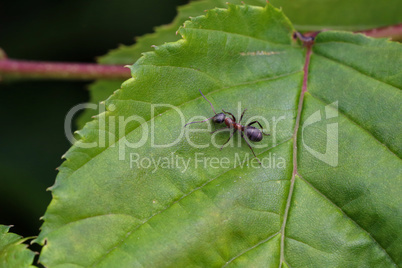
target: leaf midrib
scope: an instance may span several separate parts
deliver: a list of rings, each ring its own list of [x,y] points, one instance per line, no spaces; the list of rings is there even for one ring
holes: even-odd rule
[[[308,73],[311,55],[313,55],[312,46],[307,47],[306,57],[304,69],[303,86],[301,91],[299,104],[298,107],[298,112],[296,120],[294,133],[293,138],[294,142],[293,147],[293,161],[294,167],[291,180],[291,184],[289,188],[289,192],[282,226],[281,231],[281,238],[280,259],[279,268],[282,268],[282,263],[286,263],[284,253],[284,244],[286,225],[289,210],[291,205],[294,186],[295,181],[297,176],[311,187],[318,193],[322,196],[332,205],[336,208],[340,210],[344,216],[351,220],[357,227],[365,232],[371,239],[385,254],[385,255],[397,268],[397,264],[391,256],[385,249],[368,231],[363,228],[354,220],[350,217],[338,206],[331,200],[317,189],[310,183],[306,180],[298,173],[297,166],[297,143],[298,131],[301,115],[302,110],[304,102],[304,96],[306,92],[311,96],[316,99],[322,103],[327,104],[322,100],[314,96],[309,92],[307,90],[308,82]],[[339,111],[346,119],[358,126],[363,130],[370,134],[375,140],[385,147],[395,156],[399,158],[397,155],[384,144],[379,141],[373,134],[361,126],[360,126],[343,113]],[[345,64],[343,65],[347,66],[353,69],[353,68]]]
[[[282,268],[282,263],[285,262],[284,248],[285,238],[285,233],[288,215],[291,204],[294,187],[297,170],[297,141],[299,127],[304,100],[304,96],[307,91],[309,70],[310,61],[312,53],[312,45],[308,45],[306,49],[305,61],[303,69],[303,78],[302,89],[301,87],[297,110],[297,114],[295,122],[294,132],[292,137],[293,141],[293,149],[292,153],[293,165],[293,169],[289,189],[283,220],[280,231],[281,233],[280,256],[279,264],[279,268]]]

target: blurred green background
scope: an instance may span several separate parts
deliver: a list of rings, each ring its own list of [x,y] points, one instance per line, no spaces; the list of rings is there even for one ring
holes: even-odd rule
[[[11,231],[23,236],[38,235],[41,223],[40,219],[51,199],[51,193],[45,190],[53,184],[57,173],[55,169],[62,163],[61,156],[71,147],[64,134],[64,117],[72,106],[89,100],[87,87],[91,82],[41,81],[4,81],[0,83],[0,112],[1,120],[0,143],[0,224],[14,225]],[[171,22],[176,14],[176,7],[188,2],[184,0],[164,0],[132,1],[84,0],[54,1],[0,1],[0,46],[11,59],[50,61],[95,62],[95,57],[103,55],[120,44],[134,44],[134,38],[153,31],[153,27]]]

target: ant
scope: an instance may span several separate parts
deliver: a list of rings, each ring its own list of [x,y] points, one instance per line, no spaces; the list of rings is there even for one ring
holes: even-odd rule
[[[202,121],[196,121],[188,123],[183,127],[185,127],[190,124],[197,123],[202,123],[212,119],[213,122],[220,124],[225,123],[226,127],[211,132],[211,134],[224,130],[229,129],[233,130],[230,135],[229,139],[223,144],[220,150],[228,143],[233,136],[236,131],[240,131],[241,136],[246,142],[253,154],[257,159],[260,164],[261,164],[254,152],[251,146],[247,140],[244,136],[244,133],[250,141],[259,142],[263,139],[263,135],[269,136],[271,134],[265,134],[259,129],[251,125],[257,123],[263,131],[262,125],[258,121],[254,121],[250,123],[246,126],[241,125],[240,123],[247,109],[244,109],[240,117],[239,123],[236,122],[236,118],[233,114],[222,109],[223,112],[217,114],[212,104],[203,94],[200,89],[199,91],[200,93],[206,101],[210,104],[215,115],[212,117]],[[225,116],[230,114],[230,117]]]

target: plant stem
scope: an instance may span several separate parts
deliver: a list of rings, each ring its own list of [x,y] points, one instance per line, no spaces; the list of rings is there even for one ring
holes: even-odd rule
[[[0,48],[0,80],[3,78],[32,79],[86,80],[107,79],[126,79],[130,78],[130,73],[129,69],[119,65],[104,65],[88,63],[47,62],[25,61],[8,59],[5,54]],[[357,32],[368,36],[377,38],[382,37],[388,37],[395,40],[402,40],[402,23],[400,24],[367,30]],[[306,33],[305,36],[315,36],[318,32]]]
[[[371,29],[369,30],[357,31],[357,33],[361,33],[371,37],[378,38],[382,38],[386,37],[390,38],[394,40],[401,40],[402,38],[402,23],[399,24],[390,26],[389,26]]]
[[[367,30],[356,31],[353,33],[360,33],[365,35],[369,37],[378,38],[390,38],[390,39],[395,41],[400,40],[402,40],[402,23],[400,24],[377,28],[375,28]],[[325,30],[311,32],[307,32],[303,33],[304,38],[305,37],[313,37],[315,38],[320,32],[329,31],[332,29],[323,29]]]
[[[16,78],[23,79],[27,78],[32,79],[50,79],[73,80],[83,80],[106,79],[128,79],[130,76],[130,71],[129,69],[119,65],[104,65],[88,63],[78,63],[56,62],[46,62],[26,61],[14,60],[5,58],[7,59],[0,60],[0,75],[4,78]]]

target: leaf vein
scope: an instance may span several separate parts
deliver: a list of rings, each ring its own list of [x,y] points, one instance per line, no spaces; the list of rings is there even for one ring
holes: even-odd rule
[[[398,89],[400,89],[394,85],[391,84],[387,82],[380,80],[379,78],[373,77],[359,70],[354,67],[340,61],[329,57],[330,56],[327,56],[315,51],[314,54],[320,57],[322,57],[329,60],[339,64],[343,66],[347,67],[369,78],[377,81],[387,85],[393,88]]]
[[[283,220],[280,232],[281,232],[280,257],[279,268],[282,268],[282,264],[285,260],[284,251],[285,243],[285,232],[287,220],[288,215],[292,199],[293,192],[295,181],[295,177],[297,173],[297,138],[299,127],[302,110],[304,102],[304,96],[307,89],[309,71],[310,60],[312,52],[312,46],[307,46],[304,66],[303,69],[304,72],[303,77],[303,84],[301,90],[298,104],[297,115],[295,123],[293,137],[293,152],[292,150],[293,169],[286,205],[284,213]]]
[[[396,157],[400,159],[401,159],[392,149],[388,147],[388,145],[379,140],[376,136],[367,129],[360,125],[346,114],[340,110],[338,108],[338,112],[350,122],[355,125],[362,130],[367,133],[378,142],[381,146],[385,147],[388,151]],[[324,101],[324,100],[316,96],[315,96],[310,92],[309,91],[310,96],[317,100],[325,105],[329,105],[330,104]]]
[[[397,264],[381,244],[366,230],[362,227],[344,211],[337,205],[331,200],[321,192],[309,182],[305,179],[298,173],[297,175],[299,176],[302,181],[303,181],[311,188],[341,212],[346,218],[350,219],[351,222],[360,229],[364,231],[371,239],[374,243],[378,245],[380,249],[384,252],[386,257],[388,257],[391,262],[397,267]]]
[[[236,259],[245,254],[251,250],[269,241],[280,233],[280,231],[277,232],[265,239],[260,241],[254,245],[244,250],[240,253],[232,258],[223,265],[222,268],[225,267]]]
[[[150,221],[151,219],[167,210],[175,204],[179,202],[193,193],[201,189],[203,189],[203,187],[221,177],[225,174],[233,170],[238,168],[240,166],[236,166],[229,169],[215,177],[207,181],[198,187],[195,188],[191,191],[181,197],[167,206],[161,210],[155,213],[146,219],[140,224],[136,226],[126,234],[126,236],[112,247],[112,250],[108,251],[108,253],[102,256],[103,257],[90,266],[94,266],[94,265],[99,263],[104,259],[105,259],[107,255],[115,249],[119,247],[131,234],[142,226]],[[292,139],[290,138],[278,144],[272,147],[271,147],[257,155],[260,155],[274,148],[282,145],[286,143]]]
[[[305,242],[298,240],[294,238],[292,238],[288,236],[286,238],[297,242],[300,243],[301,243],[318,251],[328,254],[333,254],[332,252],[328,252],[317,248]]]

